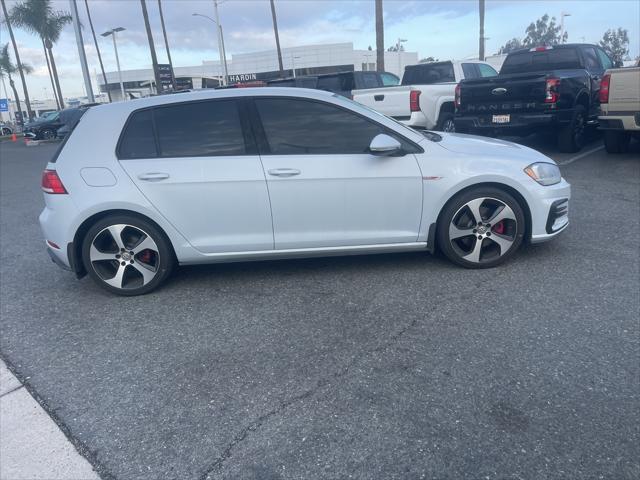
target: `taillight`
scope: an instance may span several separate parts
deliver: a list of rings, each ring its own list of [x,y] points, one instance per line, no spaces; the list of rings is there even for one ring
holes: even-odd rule
[[[460,108],[461,103],[460,100],[460,95],[461,87],[459,83],[458,83],[455,88],[455,96],[454,101],[455,107],[456,109]]]
[[[610,82],[610,78],[611,78],[610,74],[605,74],[601,80],[599,94],[599,99],[600,103],[608,103],[609,98]]]
[[[560,82],[561,80],[557,78],[548,78],[546,81],[546,93],[544,103],[556,103],[558,100],[560,95],[558,89],[559,91]]]
[[[537,46],[539,47],[534,47],[529,50],[531,52],[540,52],[548,50],[552,50],[554,48],[551,46]]]
[[[42,178],[41,186],[42,190],[46,193],[53,194],[68,194],[56,171],[47,169],[43,171]]]
[[[420,111],[420,107],[419,100],[421,94],[421,90],[413,90],[411,91],[410,92],[410,112],[416,112]]]

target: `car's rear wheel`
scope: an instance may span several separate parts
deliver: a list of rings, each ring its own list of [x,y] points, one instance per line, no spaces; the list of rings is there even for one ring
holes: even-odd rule
[[[148,293],[158,287],[170,274],[175,264],[173,251],[167,237],[152,223],[132,215],[113,215],[100,220],[90,228],[85,236],[82,247],[82,256],[84,265],[91,278],[100,286],[113,293],[130,296]]]
[[[454,114],[446,112],[441,112],[436,126],[436,130],[446,132],[455,132]]]
[[[445,207],[441,214],[437,228],[437,237],[440,250],[452,261],[467,268],[488,268],[496,266],[504,262],[514,255],[522,243],[525,231],[525,217],[521,206],[513,197],[501,189],[490,187],[479,187],[467,191],[453,198]]]
[[[587,113],[585,108],[583,105],[577,104],[574,110],[572,118],[570,123],[561,129],[558,135],[558,146],[561,152],[568,153],[574,153],[580,150],[584,145],[586,135],[585,132],[587,117]]]
[[[55,138],[55,131],[51,129],[44,129],[41,133],[42,139],[46,140],[50,140]]]
[[[606,130],[604,133],[604,140],[605,148],[608,153],[624,153],[628,148],[630,141],[630,135],[628,132],[613,130]]]

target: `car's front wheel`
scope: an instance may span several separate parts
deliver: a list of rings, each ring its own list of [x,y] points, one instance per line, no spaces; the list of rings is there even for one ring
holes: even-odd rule
[[[41,135],[43,140],[52,140],[57,137],[56,136],[56,132],[53,130],[49,128],[45,128],[40,135]]]
[[[91,278],[100,286],[113,293],[130,296],[148,293],[158,287],[170,274],[175,264],[173,251],[167,237],[152,223],[132,215],[113,215],[100,220],[91,227],[85,236],[82,247],[82,256],[84,265]]]
[[[522,208],[514,198],[503,190],[491,187],[470,189],[455,197],[444,207],[437,228],[437,237],[440,250],[452,261],[467,268],[489,268],[499,265],[515,254],[522,242],[525,231],[525,219]]]

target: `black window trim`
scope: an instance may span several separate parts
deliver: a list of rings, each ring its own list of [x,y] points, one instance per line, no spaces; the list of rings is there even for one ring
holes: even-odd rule
[[[394,130],[358,112],[337,104],[313,98],[299,96],[281,95],[257,95],[248,97],[251,103],[251,113],[250,117],[258,148],[259,155],[264,156],[279,155],[283,156],[296,155],[314,156],[321,155],[362,155],[358,153],[305,153],[275,154],[271,153],[269,144],[267,140],[265,131],[256,105],[254,100],[261,99],[289,99],[307,101],[325,105],[329,105],[357,116],[381,128],[384,133],[394,137],[398,137],[415,147],[416,152],[404,152],[404,154],[415,154],[424,153],[424,149],[417,143]]]
[[[248,118],[248,114],[246,97],[223,97],[165,103],[141,108],[130,112],[121,130],[116,147],[115,155],[119,161],[126,160],[144,160],[166,158],[195,158],[210,157],[233,156],[253,156],[258,155],[258,150],[255,135]],[[230,100],[235,101],[238,112],[245,148],[245,152],[237,155],[220,155],[212,154],[190,155],[162,155],[160,145],[159,137],[157,132],[155,116],[155,110],[161,108],[189,104],[222,101],[227,101]],[[121,145],[123,141],[123,137],[132,118],[136,114],[147,110],[151,111],[152,130],[157,153],[153,156],[131,158],[121,155]]]

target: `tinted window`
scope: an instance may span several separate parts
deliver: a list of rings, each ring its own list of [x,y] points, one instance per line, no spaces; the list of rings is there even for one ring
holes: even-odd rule
[[[324,90],[334,92],[338,92],[345,89],[342,88],[340,77],[336,75],[330,76],[324,76],[318,77],[317,84],[317,89]]]
[[[476,69],[474,64],[467,63],[463,63],[462,68],[465,79],[470,79],[477,78],[478,76]]]
[[[387,133],[383,127],[358,115],[329,104],[290,98],[257,98],[255,101],[270,149],[272,154],[359,154],[366,153],[372,139],[380,133]]]
[[[594,48],[590,47],[583,48],[583,53],[585,62],[585,66],[587,70],[592,71],[598,71],[602,69],[596,53]]]
[[[126,124],[120,142],[118,154],[120,159],[152,158],[157,156],[155,140],[153,133],[152,114],[150,109],[133,113]]]
[[[489,65],[485,64],[477,64],[480,74],[481,77],[490,77],[497,76],[497,72],[494,68]]]
[[[160,107],[154,110],[156,130],[160,149],[160,155],[165,157],[198,156],[240,155],[246,152],[237,104],[235,100],[219,100],[217,101],[193,102]]]
[[[387,72],[384,72],[380,74],[382,82],[384,86],[394,86],[399,85],[400,81],[398,77],[392,74]]]
[[[375,88],[379,87],[378,75],[373,72],[369,73],[361,73],[361,87],[359,84],[358,88]]]
[[[431,84],[440,83],[455,82],[454,70],[451,62],[421,64],[406,67],[402,80],[402,85]]]
[[[599,57],[603,67],[605,70],[608,69],[613,68],[613,63],[611,59],[609,57],[604,51],[600,49],[596,49],[598,57]]]
[[[534,72],[563,69],[577,69],[582,67],[578,53],[576,48],[553,48],[549,50],[531,52],[527,51],[509,54],[504,63],[501,70],[501,74]]]

